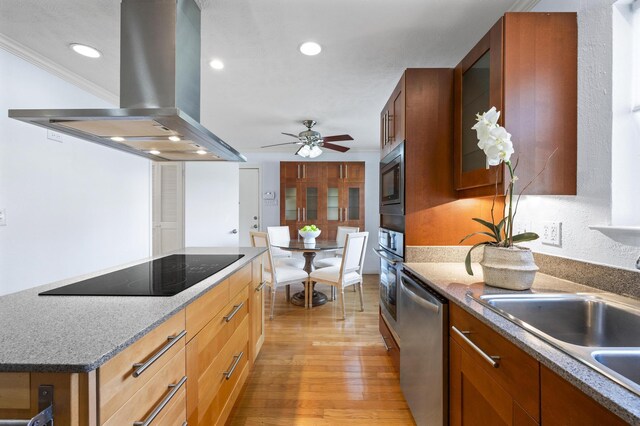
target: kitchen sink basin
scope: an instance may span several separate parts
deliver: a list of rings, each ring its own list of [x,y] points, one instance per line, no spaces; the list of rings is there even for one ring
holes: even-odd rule
[[[518,295],[516,296],[482,296],[486,303],[528,324],[532,327],[554,338],[574,345],[594,347],[640,347],[640,313],[620,305],[615,305],[610,302],[593,297],[569,295]]]
[[[640,385],[640,350],[638,351],[597,351],[591,354],[595,360],[606,367],[616,372],[637,384]]]
[[[508,319],[554,346],[637,394],[640,395],[640,302],[630,298],[604,293],[547,293],[483,295],[479,296],[469,293],[472,298],[482,305]]]

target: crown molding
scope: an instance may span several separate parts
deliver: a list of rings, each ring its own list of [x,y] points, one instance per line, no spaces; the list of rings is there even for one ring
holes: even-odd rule
[[[0,33],[0,48],[1,48],[30,63],[82,89],[116,106],[119,105],[119,96],[86,79],[64,67],[57,64],[39,53]]]
[[[540,1],[541,0],[517,0],[508,10],[508,12],[527,12],[532,10]]]

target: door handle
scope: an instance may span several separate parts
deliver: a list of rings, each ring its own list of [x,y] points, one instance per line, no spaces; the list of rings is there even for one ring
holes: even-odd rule
[[[238,230],[236,229],[234,229],[230,232],[233,234],[237,234],[238,232]]]
[[[253,226],[253,229],[257,229],[258,227],[257,223],[256,225],[255,223]]]

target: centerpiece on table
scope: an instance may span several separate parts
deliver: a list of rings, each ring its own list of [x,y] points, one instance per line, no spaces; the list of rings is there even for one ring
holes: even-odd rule
[[[487,166],[497,166],[504,162],[509,172],[510,180],[505,194],[507,203],[507,212],[502,211],[501,218],[497,223],[494,214],[495,201],[498,195],[498,190],[496,182],[496,193],[491,211],[491,222],[478,218],[471,219],[487,228],[487,230],[473,233],[463,238],[460,243],[475,235],[484,235],[491,239],[476,244],[471,247],[465,259],[466,270],[469,275],[473,275],[471,264],[471,254],[474,249],[481,246],[485,247],[481,263],[485,283],[492,286],[515,290],[526,290],[532,286],[538,268],[534,261],[533,254],[530,249],[515,244],[538,239],[538,234],[531,232],[526,232],[514,235],[514,221],[521,195],[533,181],[546,167],[527,184],[520,193],[514,203],[514,184],[518,179],[515,173],[517,162],[513,166],[510,159],[514,152],[511,136],[505,129],[497,123],[501,113],[493,106],[489,111],[477,115],[477,123],[471,128],[477,131],[478,147],[484,151],[487,159]]]
[[[317,237],[321,234],[321,230],[316,227],[316,225],[307,225],[300,229],[299,230],[299,234],[303,239],[305,244],[315,244]]]

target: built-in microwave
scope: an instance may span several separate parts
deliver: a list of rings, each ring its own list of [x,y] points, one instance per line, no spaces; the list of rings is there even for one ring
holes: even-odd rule
[[[404,171],[404,143],[400,143],[397,147],[383,158],[380,163],[380,214],[404,215]]]

